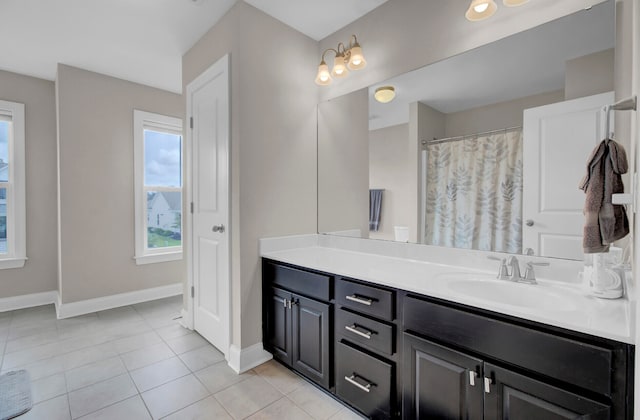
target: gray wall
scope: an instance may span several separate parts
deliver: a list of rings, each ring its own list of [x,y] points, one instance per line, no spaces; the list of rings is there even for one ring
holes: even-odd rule
[[[526,97],[458,112],[446,114],[445,118],[446,124],[445,137],[452,137],[480,133],[488,131],[519,126],[523,125],[523,111],[526,109],[563,101],[564,99],[564,92],[561,90],[550,92]]]
[[[183,104],[180,95],[60,64],[57,76],[57,100],[59,140],[60,182],[60,291],[62,303],[66,303],[171,284],[184,281],[186,276],[185,260],[137,266],[134,259],[133,110],[138,109],[183,118]]]
[[[27,254],[28,260],[23,268],[6,270],[0,270],[0,298],[57,290],[56,272],[57,268],[57,238],[56,231],[57,217],[56,194],[57,190],[56,177],[56,134],[55,91],[53,82],[8,72],[0,71],[0,99],[25,104],[26,156],[26,200]]]
[[[362,89],[355,92],[318,104],[318,232],[331,232],[358,229],[365,238],[369,235],[368,215],[369,211],[369,157],[368,102],[368,89]]]
[[[384,239],[395,240],[394,226],[408,226],[414,216],[407,204],[413,191],[410,187],[412,183],[412,177],[408,165],[410,157],[409,136],[409,124],[401,124],[380,129],[369,131],[369,188],[384,188],[381,215],[381,223],[377,232],[370,231],[369,237],[373,239]]]
[[[317,43],[305,36],[243,2],[239,2],[183,56],[183,85],[186,85],[226,53],[230,53],[231,66],[231,173],[232,195],[231,205],[232,293],[232,316],[233,328],[232,343],[243,348],[261,341],[261,276],[258,251],[258,238],[315,232],[317,224],[316,114],[317,88],[313,82],[317,63]]]
[[[613,91],[614,89],[614,71],[615,49],[609,49],[581,57],[575,58],[566,62],[565,73],[565,99],[567,100]]]

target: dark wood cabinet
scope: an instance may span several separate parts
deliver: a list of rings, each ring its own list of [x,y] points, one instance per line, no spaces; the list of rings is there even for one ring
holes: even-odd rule
[[[288,303],[291,293],[285,291],[274,287],[265,290],[266,294],[265,304],[267,304],[265,320],[266,328],[265,341],[265,345],[268,346],[274,357],[290,365],[292,358],[292,339],[291,312],[288,308]]]
[[[274,287],[270,287],[265,290],[267,296],[264,300],[268,304],[265,316],[264,334],[265,338],[265,346],[277,359],[301,373],[310,379],[326,388],[330,388],[330,348],[331,344],[330,327],[330,305],[325,303],[306,298],[300,295]]]
[[[627,420],[633,418],[633,381],[634,347],[630,345],[388,287],[264,259],[263,264],[263,343],[276,359],[320,386],[337,398],[373,419],[521,420],[540,419]]]
[[[482,360],[474,358],[409,334],[404,333],[404,340],[404,419],[438,419],[483,420],[483,386],[481,373],[482,365]]]
[[[329,361],[330,347],[330,305],[297,295],[292,293],[292,307],[291,311],[292,319],[292,349],[291,353],[292,359],[291,365],[295,369],[316,382],[327,388],[330,386],[330,365]]]
[[[427,419],[496,420],[501,419],[518,420],[541,419],[550,420],[581,419],[603,420],[611,418],[611,407],[585,397],[498,366],[409,334],[404,334],[405,360],[404,419]]]
[[[304,270],[268,261],[263,261],[263,342],[266,350],[270,351],[275,358],[328,390],[332,387],[333,315],[330,297],[333,278],[329,275]]]
[[[583,396],[491,364],[484,363],[484,373],[486,380],[484,398],[484,405],[485,419],[507,419],[520,420],[535,419],[556,420],[575,419],[606,420],[612,418],[612,411],[610,405],[597,402]]]

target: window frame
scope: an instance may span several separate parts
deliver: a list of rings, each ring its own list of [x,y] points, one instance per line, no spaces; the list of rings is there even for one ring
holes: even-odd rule
[[[185,219],[184,210],[184,139],[182,119],[135,109],[133,114],[134,142],[134,162],[135,218],[134,223],[135,229],[135,253],[134,258],[137,265],[180,260],[183,258],[184,240],[184,223]],[[181,151],[180,155],[181,163],[181,187],[146,186],[144,178],[145,170],[145,151],[144,147],[145,135],[145,129],[163,133],[181,135]],[[181,245],[177,246],[152,249],[147,247],[147,191],[181,191]]]
[[[25,104],[0,100],[0,119],[11,121],[8,140],[9,158],[9,182],[0,182],[0,188],[6,188],[7,234],[7,252],[0,255],[0,269],[6,269],[23,268],[26,260],[26,165],[25,142]]]

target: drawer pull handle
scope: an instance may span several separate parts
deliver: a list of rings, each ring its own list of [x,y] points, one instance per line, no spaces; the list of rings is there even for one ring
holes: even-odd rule
[[[375,332],[367,330],[361,331],[356,328],[360,327],[355,324],[354,324],[350,326],[345,326],[345,329],[348,331],[367,339],[371,339],[372,334]]]
[[[370,392],[372,387],[376,386],[375,384],[368,382],[364,385],[361,384],[355,380],[356,377],[360,377],[355,373],[350,376],[346,376],[344,377],[346,381],[355,386],[363,391],[368,393]]]
[[[371,306],[373,302],[373,299],[367,298],[361,298],[354,294],[355,295],[347,295],[345,298],[350,301],[361,304],[369,306]]]

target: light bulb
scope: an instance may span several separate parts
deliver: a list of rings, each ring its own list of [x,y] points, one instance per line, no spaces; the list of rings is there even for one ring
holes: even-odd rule
[[[465,14],[465,17],[470,21],[478,21],[483,20],[491,16],[495,13],[497,9],[497,5],[494,0],[472,0],[470,5],[468,9]]]
[[[489,4],[487,3],[484,3],[474,6],[474,10],[478,13],[482,13],[486,11],[489,6]]]
[[[332,82],[331,77],[329,72],[328,65],[323,60],[318,67],[318,72],[315,81],[316,84],[323,86],[329,85]]]
[[[364,68],[367,64],[362,52],[362,49],[358,43],[355,43],[350,50],[350,57],[349,61],[347,65],[349,69],[354,70],[358,70]]]
[[[334,60],[334,65],[331,74],[334,77],[340,78],[348,76],[348,71],[347,67],[345,63],[345,58],[343,54],[337,54]]]

